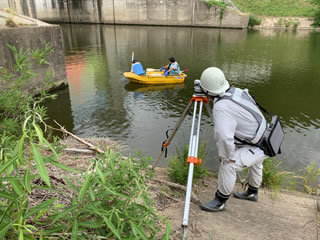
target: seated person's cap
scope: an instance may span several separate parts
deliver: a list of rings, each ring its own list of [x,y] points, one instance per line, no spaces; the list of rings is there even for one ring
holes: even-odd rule
[[[132,61],[132,63],[136,63],[138,61],[135,57]]]

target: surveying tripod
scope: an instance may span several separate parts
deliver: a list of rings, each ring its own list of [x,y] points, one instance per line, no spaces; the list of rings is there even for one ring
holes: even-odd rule
[[[182,240],[186,239],[187,235],[188,227],[188,222],[190,206],[192,187],[193,173],[195,165],[201,165],[201,159],[198,159],[197,155],[198,153],[199,138],[200,130],[200,126],[203,104],[204,102],[206,107],[209,115],[212,120],[211,108],[210,110],[209,100],[202,90],[199,85],[199,80],[195,80],[195,91],[189,103],[182,114],[171,134],[166,141],[163,142],[161,152],[153,166],[154,169],[155,167],[173,138],[187,115],[191,109],[194,104],[191,130],[188,153],[187,162],[189,165],[187,188],[185,202],[184,213],[182,227]],[[197,110],[198,105],[199,106],[198,117],[196,120]]]

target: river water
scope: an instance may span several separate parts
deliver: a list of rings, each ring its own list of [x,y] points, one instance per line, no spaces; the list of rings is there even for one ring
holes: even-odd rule
[[[277,158],[282,161],[282,168],[288,170],[299,170],[315,161],[320,167],[320,109],[319,105],[320,79],[320,32],[300,31],[296,32],[275,30],[264,30],[260,31],[225,29],[178,27],[130,26],[67,24],[61,25],[64,39],[66,69],[68,74],[69,88],[59,92],[57,100],[47,103],[49,117],[55,119],[72,132],[81,137],[107,137],[121,142],[127,149],[126,154],[134,153],[137,149],[143,154],[156,158],[159,154],[162,142],[166,138],[165,131],[174,127],[193,94],[193,81],[199,78],[205,68],[215,66],[222,69],[231,85],[242,88],[248,88],[251,94],[255,96],[259,103],[272,113],[280,116],[285,129],[285,139],[283,143],[282,152]],[[129,70],[132,51],[145,68],[158,68],[167,64],[169,56],[175,56],[182,69],[189,70],[184,84],[167,86],[147,86],[129,83],[122,73]],[[205,160],[206,167],[213,169],[218,168],[217,151],[213,138],[213,126],[208,116],[204,115],[201,121],[201,135],[200,142],[206,144],[208,154]],[[182,151],[184,145],[189,142],[192,115],[188,115],[169,147],[168,158],[176,155],[176,149]],[[168,159],[161,159],[160,166],[166,166]]]

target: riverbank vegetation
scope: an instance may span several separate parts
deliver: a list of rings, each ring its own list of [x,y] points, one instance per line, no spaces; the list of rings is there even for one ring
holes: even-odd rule
[[[9,46],[15,58],[15,63],[7,69],[1,68],[1,82],[8,87],[0,89],[0,114],[1,130],[0,141],[1,145],[0,152],[0,239],[7,239],[151,239],[158,238],[169,239],[170,227],[169,222],[163,236],[159,236],[160,227],[159,223],[164,221],[157,212],[150,197],[146,183],[153,173],[148,169],[149,161],[142,158],[123,158],[120,154],[109,148],[91,159],[88,167],[85,172],[70,167],[59,162],[61,148],[56,141],[47,141],[50,129],[45,123],[46,115],[46,109],[40,105],[46,99],[52,97],[47,92],[43,91],[36,97],[31,93],[24,91],[24,86],[30,82],[35,74],[32,69],[33,64],[50,64],[45,60],[50,51],[50,44],[45,44],[44,49],[29,50],[17,49],[13,46]]]
[[[312,26],[316,27],[320,27],[320,1],[318,0],[264,0],[260,1],[250,0],[233,0],[233,2],[241,11],[250,14],[249,26],[253,26],[261,24],[261,17],[309,17],[314,19]],[[286,28],[291,24],[295,30],[298,27],[296,23],[291,23],[287,20],[283,20],[288,22],[286,22]]]
[[[259,1],[251,0],[233,0],[233,2],[241,11],[249,14],[262,16],[285,17],[312,17],[315,12],[315,8],[312,3],[308,0],[263,0]]]

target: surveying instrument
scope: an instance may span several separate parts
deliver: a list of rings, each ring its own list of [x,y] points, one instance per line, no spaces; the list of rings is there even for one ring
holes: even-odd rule
[[[187,236],[188,228],[188,222],[190,206],[192,189],[192,185],[194,166],[197,165],[201,165],[202,160],[197,158],[198,151],[199,139],[201,118],[203,106],[205,104],[208,113],[212,121],[211,109],[208,98],[200,86],[200,80],[194,80],[194,92],[189,103],[185,109],[172,132],[169,137],[167,130],[167,140],[163,141],[161,152],[153,166],[154,169],[163,154],[163,153],[167,151],[167,147],[171,142],[177,131],[188,114],[193,106],[193,113],[191,131],[189,145],[187,161],[189,165],[187,188],[185,202],[184,213],[182,227],[182,239],[185,240]],[[199,110],[197,109],[199,105]]]

